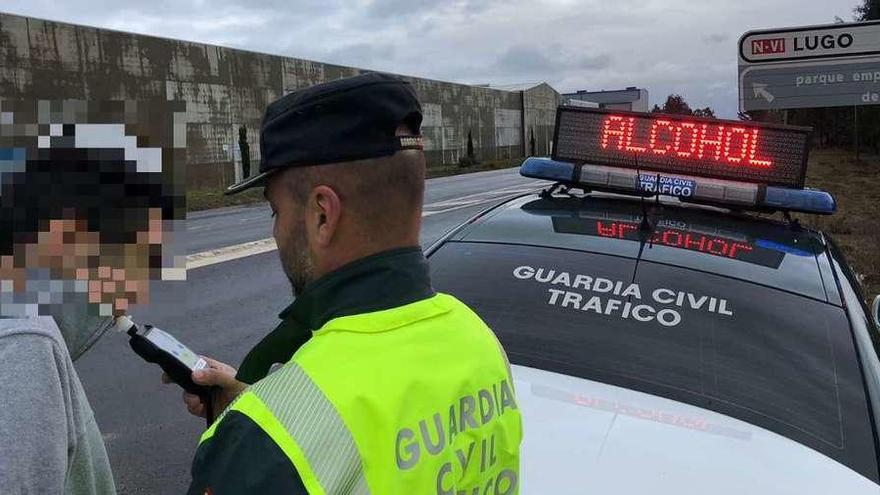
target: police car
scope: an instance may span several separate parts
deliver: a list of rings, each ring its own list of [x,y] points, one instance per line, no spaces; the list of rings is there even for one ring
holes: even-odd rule
[[[559,107],[552,158],[528,158],[520,168],[523,176],[554,181],[546,190],[507,201],[469,220],[428,249],[435,289],[455,295],[476,311],[498,335],[511,360],[524,426],[521,488],[525,494],[600,493],[707,493],[880,494],[878,427],[880,423],[880,374],[877,302],[869,313],[855,277],[828,235],[801,226],[789,212],[832,214],[836,205],[830,193],[803,188],[808,149],[809,129],[742,122]]]

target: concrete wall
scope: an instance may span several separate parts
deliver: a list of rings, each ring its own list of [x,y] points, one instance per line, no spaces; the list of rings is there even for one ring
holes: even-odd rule
[[[245,125],[251,149],[252,171],[259,160],[259,126],[267,103],[297,88],[359,74],[361,69],[202,44],[106,30],[0,13],[0,98],[164,101],[179,100],[187,102],[187,170],[189,187],[222,187],[234,181],[238,150],[238,128]],[[415,87],[424,106],[425,117],[423,126],[429,163],[455,163],[465,152],[470,131],[477,159],[516,157],[525,155],[533,127],[538,150],[543,150],[552,126],[558,93],[545,84],[523,92],[499,90],[405,76]]]
[[[545,83],[523,91],[524,122],[523,127],[523,141],[526,145],[526,154],[533,154],[537,156],[549,156],[552,151],[552,142],[555,123],[556,110],[560,103],[560,95],[551,87]],[[532,150],[532,141],[534,137],[534,149]]]

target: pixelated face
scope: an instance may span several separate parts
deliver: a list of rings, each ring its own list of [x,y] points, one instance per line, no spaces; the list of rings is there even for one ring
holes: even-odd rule
[[[90,313],[103,315],[124,314],[132,304],[148,303],[150,281],[163,278],[163,245],[172,239],[173,220],[182,217],[182,195],[168,187],[169,176],[163,170],[163,149],[138,146],[138,135],[129,135],[128,113],[124,113],[126,122],[77,122],[79,118],[96,118],[90,114],[70,111],[87,109],[92,102],[36,102],[36,114],[4,112],[0,137],[0,309],[0,315],[20,316],[51,313],[48,307],[75,301],[95,307]],[[128,112],[125,102],[115,102]],[[99,120],[107,121],[106,115],[99,115]],[[28,118],[38,117],[36,124]]]
[[[13,254],[0,257],[0,272],[9,275],[15,292],[27,291],[26,269],[48,269],[51,279],[83,281],[87,283],[88,303],[112,305],[116,314],[124,313],[132,303],[148,303],[150,273],[149,266],[149,244],[159,244],[161,240],[161,219],[150,223],[150,231],[139,232],[137,244],[115,245],[101,244],[99,232],[88,231],[87,222],[73,219],[50,219],[45,230],[37,231],[34,243],[14,245]],[[152,215],[157,216],[162,213],[155,209]]]

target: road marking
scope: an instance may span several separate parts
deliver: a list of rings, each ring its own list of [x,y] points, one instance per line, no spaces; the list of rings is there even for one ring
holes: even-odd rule
[[[537,187],[520,187],[516,188],[510,188],[489,192],[481,193],[478,195],[473,195],[453,198],[424,205],[425,210],[426,209],[464,204],[472,204],[484,202],[497,198],[522,193],[534,191]]]
[[[545,181],[530,181],[532,182],[512,185],[502,188],[483,191],[462,196],[459,196],[436,202],[424,205],[426,208],[435,205],[446,203],[444,202],[467,200],[477,198],[477,199],[488,196],[496,196],[508,194],[515,192],[528,191],[541,187],[541,185],[545,184]]]
[[[268,238],[255,241],[248,242],[193,254],[187,256],[186,265],[187,270],[198,268],[245,257],[272,251],[278,249],[274,238]]]
[[[469,207],[484,203],[503,199],[509,196],[514,196],[518,194],[533,191],[534,187],[529,189],[515,190],[508,191],[504,195],[487,198],[477,201],[449,201],[441,203],[433,203],[432,207],[445,206],[447,207],[439,210],[423,211],[422,217],[426,217]]]
[[[273,237],[215,249],[188,255],[186,259],[186,269],[190,270],[272,251],[278,249]],[[491,201],[500,200],[506,197],[532,191],[537,188],[537,184],[533,187],[521,184],[501,189],[475,194],[460,197],[425,205],[425,209],[439,207],[443,209],[431,211],[423,211],[422,217],[426,217],[473,206]],[[260,217],[251,217],[255,219]]]

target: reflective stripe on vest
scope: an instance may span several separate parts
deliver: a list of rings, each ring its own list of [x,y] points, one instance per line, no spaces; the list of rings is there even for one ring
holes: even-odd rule
[[[317,480],[313,475],[310,467],[302,451],[290,437],[283,426],[274,416],[261,399],[248,389],[239,396],[202,435],[199,443],[204,443],[213,437],[216,430],[226,415],[231,411],[236,411],[248,417],[266,434],[274,441],[291,462],[291,469],[296,469],[309,493],[324,495],[324,492]]]
[[[323,393],[296,362],[290,362],[281,369],[254,385],[251,389],[265,404],[303,453],[312,469],[313,474],[325,492],[333,494],[369,495],[359,453],[351,434],[336,410]]]
[[[369,495],[360,457],[351,435],[336,410],[298,364],[292,362],[250,387],[232,403],[202,436],[200,442],[204,442],[212,437],[223,418],[230,411],[238,411],[253,420],[281,449],[292,463],[310,494],[332,494]]]

